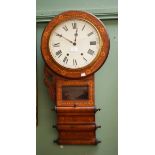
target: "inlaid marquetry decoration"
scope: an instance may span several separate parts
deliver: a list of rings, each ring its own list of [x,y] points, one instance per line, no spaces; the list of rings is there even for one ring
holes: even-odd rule
[[[55,17],[51,20],[45,28],[42,35],[41,46],[42,55],[45,62],[44,75],[44,82],[48,89],[51,98],[55,104],[55,108],[53,110],[57,113],[56,124],[52,126],[57,129],[58,133],[58,138],[53,141],[60,145],[69,144],[67,145],[74,144],[97,144],[101,142],[96,137],[96,129],[101,127],[100,125],[96,125],[95,118],[95,113],[101,109],[95,107],[95,90],[94,75],[96,71],[100,69],[105,62],[108,56],[110,45],[109,38],[107,32],[103,23],[93,15],[89,13],[81,11],[66,11]]]

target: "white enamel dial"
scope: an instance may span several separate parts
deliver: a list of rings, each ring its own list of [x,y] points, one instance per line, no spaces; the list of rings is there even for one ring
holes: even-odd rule
[[[76,20],[69,20],[62,23],[55,27],[50,36],[49,43],[49,49],[52,56],[55,61],[60,65],[67,68],[72,69],[76,69],[85,67],[94,61],[98,61],[95,59],[100,51],[100,38],[99,34],[94,26],[88,22],[87,21],[75,19]]]

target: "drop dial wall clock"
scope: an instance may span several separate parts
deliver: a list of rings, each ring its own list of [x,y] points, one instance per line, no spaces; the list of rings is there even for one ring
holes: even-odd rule
[[[96,144],[100,142],[96,138],[96,129],[101,126],[96,125],[95,120],[95,112],[99,110],[95,107],[94,90],[94,74],[105,62],[109,52],[109,40],[107,32],[102,22],[93,15],[89,13],[81,11],[67,11],[58,15],[49,22],[44,31],[42,35],[41,47],[42,53],[45,63],[45,83],[48,88],[51,97],[55,104],[55,109],[57,116],[56,125],[54,125],[58,132],[58,139],[54,141],[60,144]]]

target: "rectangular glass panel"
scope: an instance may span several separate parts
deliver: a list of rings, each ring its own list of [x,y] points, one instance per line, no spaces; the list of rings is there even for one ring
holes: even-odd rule
[[[87,100],[89,99],[88,92],[88,86],[63,86],[62,89],[62,99],[65,100]]]

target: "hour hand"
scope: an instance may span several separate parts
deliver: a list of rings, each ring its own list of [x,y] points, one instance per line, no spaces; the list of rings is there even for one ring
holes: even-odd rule
[[[76,39],[78,35],[77,31],[78,33],[78,29],[76,29],[76,33],[74,34],[75,38],[74,42],[76,43]]]
[[[61,39],[61,37],[68,41],[69,42],[73,44],[73,42],[67,38],[63,36],[61,35],[63,34],[60,34],[56,33],[56,36],[59,36]]]

